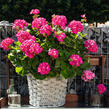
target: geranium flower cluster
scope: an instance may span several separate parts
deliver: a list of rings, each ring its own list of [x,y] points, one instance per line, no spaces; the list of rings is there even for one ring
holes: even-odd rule
[[[13,29],[24,30],[24,28],[28,26],[28,23],[24,20],[16,19],[14,22],[12,29],[13,27]]]
[[[45,18],[41,17],[37,18],[35,18],[32,22],[32,28],[38,29],[42,26],[47,24],[47,22]]]
[[[82,59],[79,55],[73,54],[74,55],[70,56],[70,61],[69,62],[72,66],[76,66],[79,67],[81,63],[82,65],[83,63]]]
[[[63,38],[64,40],[66,38],[66,34],[64,33],[59,33],[59,36],[56,32],[55,30],[54,34],[57,39],[59,42],[63,42]]]
[[[77,33],[82,31],[83,30],[83,26],[80,21],[76,21],[74,20],[70,22],[68,26],[70,29],[71,27],[72,33],[77,34]]]
[[[73,50],[74,46],[78,45],[77,43],[80,41],[80,44],[82,46],[79,50],[82,48],[86,47],[89,51],[93,52],[97,52],[98,48],[98,47],[94,41],[92,40],[88,40],[83,43],[77,38],[75,38],[76,35],[74,34],[77,34],[83,30],[83,26],[81,22],[79,21],[74,20],[72,21],[67,25],[67,20],[66,16],[62,15],[53,15],[52,19],[52,23],[48,23],[45,18],[41,17],[40,18],[38,14],[41,12],[37,9],[32,9],[29,13],[33,15],[33,19],[32,24],[27,25],[29,24],[24,20],[20,20],[20,19],[15,20],[13,25],[13,29],[17,29],[17,33],[16,35],[18,40],[19,41],[15,43],[15,47],[12,47],[11,45],[14,41],[13,39],[9,38],[7,38],[1,42],[1,47],[6,50],[14,49],[13,50],[13,51],[18,49],[20,51],[24,53],[19,54],[19,56],[22,55],[25,57],[26,56],[30,58],[33,58],[33,62],[34,61],[34,57],[38,57],[36,58],[40,60],[38,60],[35,66],[33,64],[32,67],[39,66],[33,71],[40,72],[37,74],[42,74],[38,77],[40,78],[41,75],[48,75],[52,69],[51,73],[55,71],[55,67],[53,66],[56,61],[57,64],[59,60],[60,62],[60,67],[57,71],[63,67],[62,65],[64,62],[68,62],[69,59],[69,66],[71,67],[67,68],[72,71],[77,68],[77,69],[82,66],[79,65],[84,64],[85,61],[82,58],[86,52],[88,50],[84,49],[81,50],[83,50],[83,54],[81,55],[75,54],[80,52],[77,51],[78,49],[74,49]],[[95,76],[94,73],[88,70],[86,72],[85,70],[81,78],[85,81],[91,80]],[[71,75],[73,74],[64,74],[66,71],[62,74],[63,73],[58,73],[61,74],[66,78],[69,78],[69,75],[73,76]],[[72,31],[66,31],[66,27],[67,28]],[[81,38],[82,38],[83,34],[80,34]],[[48,62],[45,62],[46,59],[50,58],[46,61]],[[81,71],[83,71],[83,69],[80,68]],[[44,60],[42,59],[43,57],[44,54]],[[83,15],[82,17],[84,18],[85,16]],[[58,41],[60,42],[62,43],[58,43]],[[71,73],[73,72],[69,72],[67,73]],[[48,76],[44,76],[42,77],[46,77]],[[76,50],[76,51],[75,53],[74,50]],[[24,67],[26,66],[21,65]],[[21,62],[23,61],[21,60],[20,60]],[[54,73],[55,77],[57,74],[55,75]],[[62,64],[61,62],[62,60]]]
[[[37,9],[33,9],[30,11],[30,15],[31,14],[35,15],[40,13],[41,12]]]
[[[54,49],[52,49],[48,51],[48,55],[49,55],[56,59],[57,57],[58,59],[59,53],[58,55],[58,50]]]
[[[31,58],[35,57],[33,56],[36,55],[42,52],[43,48],[37,43],[33,40],[31,38],[30,40],[26,40],[21,44],[20,48],[25,54],[27,56],[30,58]]]
[[[65,16],[61,15],[54,15],[52,18],[52,24],[55,26],[60,26],[62,28],[60,29],[65,29],[65,25],[67,24],[67,20]]]
[[[94,40],[86,40],[84,43],[84,45],[89,51],[94,53],[98,51],[98,47]]]
[[[41,75],[49,74],[49,73],[51,69],[48,63],[47,62],[43,62],[39,64],[38,69],[38,73],[39,71]]]
[[[36,37],[35,37],[31,35],[29,35],[31,34],[26,31],[19,31],[16,35],[18,39],[18,41],[22,43],[26,40],[33,39],[35,41],[36,41]]]
[[[53,31],[51,27],[51,25],[50,27],[48,24],[41,26],[40,30],[39,28],[40,34],[49,36],[51,33],[51,31]]]
[[[87,71],[84,71],[82,76],[80,77],[86,82],[87,82],[95,77],[95,74],[89,70],[85,70]]]
[[[4,49],[4,50],[8,50],[7,51],[11,49],[10,45],[14,42],[14,40],[10,38],[7,38],[5,39],[1,42],[0,47]]]
[[[99,94],[103,94],[106,90],[106,87],[102,84],[98,84],[97,87]]]

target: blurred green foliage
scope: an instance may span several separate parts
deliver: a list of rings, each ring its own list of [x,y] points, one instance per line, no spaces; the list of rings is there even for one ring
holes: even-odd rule
[[[40,10],[41,11],[40,15],[50,21],[52,13],[53,14],[62,14],[66,16],[67,16],[68,21],[70,21],[74,19],[79,20],[80,20],[80,15],[86,13],[86,17],[87,17],[89,23],[92,22],[96,21],[97,22],[103,22],[109,20],[109,0],[0,0],[0,21],[3,20],[7,20],[11,22],[12,22],[16,19],[24,19],[28,21],[29,22],[31,22],[31,16],[29,14],[30,10],[34,8],[36,8]]]

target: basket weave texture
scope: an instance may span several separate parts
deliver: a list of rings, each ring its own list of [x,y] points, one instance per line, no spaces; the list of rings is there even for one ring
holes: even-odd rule
[[[61,77],[53,78],[47,78],[44,80],[37,80],[30,74],[27,75],[27,76],[29,91],[29,103],[34,106],[41,107],[56,107],[63,106],[65,103],[66,90],[67,84],[67,80]]]

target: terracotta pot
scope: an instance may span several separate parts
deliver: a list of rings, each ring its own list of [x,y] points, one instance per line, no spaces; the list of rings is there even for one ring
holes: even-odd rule
[[[7,97],[2,97],[4,98],[0,98],[0,108],[6,107],[7,105]]]
[[[79,105],[79,104],[78,100],[79,96],[75,94],[67,94],[66,97],[66,101],[64,107],[70,108],[68,107],[72,108],[70,107],[74,108],[72,107],[78,107]]]

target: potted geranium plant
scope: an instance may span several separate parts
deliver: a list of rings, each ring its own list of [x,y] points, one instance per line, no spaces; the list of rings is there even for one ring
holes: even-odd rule
[[[98,84],[97,86],[97,90],[95,90],[95,91],[91,97],[91,106],[96,107],[102,107],[103,105],[104,100],[103,102],[104,99],[103,98],[103,94],[106,90],[106,88],[104,84]]]
[[[40,11],[37,9],[33,9],[29,14],[33,14],[33,20],[31,24],[26,22],[25,20],[21,20],[19,19],[15,20],[13,25],[13,29],[15,29],[17,33],[16,34],[18,41],[14,41],[13,39],[9,38],[4,39],[1,43],[1,47],[6,50],[10,50],[8,57],[11,62],[15,68],[16,72],[22,76],[27,75],[29,89],[30,97],[30,104],[34,106],[48,106],[52,107],[61,106],[65,103],[65,99],[67,83],[67,79],[73,77],[77,75],[81,76],[86,69],[87,71],[90,67],[90,63],[89,65],[88,58],[84,56],[88,52],[97,52],[98,47],[94,41],[92,40],[88,40],[84,41],[84,38],[86,34],[82,34],[83,26],[81,22],[75,20],[71,21],[67,26],[67,19],[65,16],[61,15],[53,15],[52,18],[52,22],[50,23],[44,18],[39,16]]]

